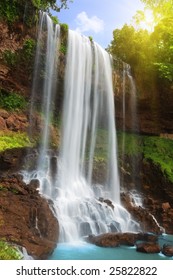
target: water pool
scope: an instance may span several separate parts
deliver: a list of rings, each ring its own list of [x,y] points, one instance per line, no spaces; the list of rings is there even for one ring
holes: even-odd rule
[[[167,257],[162,254],[163,253],[155,254],[147,254],[138,252],[137,253],[135,245],[134,247],[122,246],[114,248],[106,248],[100,247],[90,244],[83,242],[80,242],[71,244],[67,243],[62,243],[58,244],[56,249],[55,249],[53,254],[48,258],[51,260],[173,260],[173,257]],[[173,245],[173,235],[164,235],[159,238],[159,241],[160,245],[166,244],[170,244]]]

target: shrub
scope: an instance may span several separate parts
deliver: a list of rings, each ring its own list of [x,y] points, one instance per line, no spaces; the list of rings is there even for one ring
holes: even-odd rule
[[[0,107],[7,110],[12,111],[21,110],[26,108],[27,103],[24,97],[18,94],[19,93],[11,92],[9,93],[2,90],[0,90]]]
[[[22,55],[24,60],[25,59],[29,60],[33,58],[34,53],[36,45],[36,44],[35,40],[34,40],[30,38],[28,39],[26,39],[23,46],[22,51]]]
[[[58,20],[57,16],[50,16],[54,24],[59,24],[59,20]]]
[[[18,57],[17,53],[13,52],[10,50],[5,50],[3,53],[3,59],[6,65],[10,66],[9,67],[13,66],[12,67],[16,65],[17,63]]]
[[[6,0],[5,1],[1,1],[0,4],[0,18],[6,19],[8,21],[6,22],[12,23],[18,19],[18,12],[16,4],[16,1]]]

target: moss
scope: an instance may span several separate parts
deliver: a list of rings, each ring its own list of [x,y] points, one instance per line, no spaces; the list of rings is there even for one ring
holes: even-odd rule
[[[152,160],[152,162],[160,167],[166,178],[167,176],[172,183],[173,181],[173,140],[161,138],[162,137],[145,137],[147,136],[143,137],[143,150],[144,158],[147,159]]]
[[[22,255],[21,253],[18,249],[18,248],[13,245],[10,244],[2,240],[0,240],[0,260],[20,260],[22,259]]]
[[[155,165],[159,166],[165,177],[169,179],[172,183],[173,181],[173,140],[159,137],[160,136],[142,136],[134,134],[118,132],[117,136],[118,140],[118,150],[120,161],[122,161],[122,159],[123,155],[132,157],[133,156],[137,156],[142,155],[144,160],[151,160]]]
[[[125,152],[126,155],[131,156],[137,156],[137,155],[142,153],[142,137],[136,134],[126,133],[122,132],[118,132],[117,135],[118,148],[119,156],[121,157],[124,152]]]
[[[29,147],[33,146],[30,141],[29,138],[26,133],[13,132],[9,132],[5,134],[3,133],[5,132],[1,132],[0,135],[0,152],[3,152],[4,150],[16,148]]]

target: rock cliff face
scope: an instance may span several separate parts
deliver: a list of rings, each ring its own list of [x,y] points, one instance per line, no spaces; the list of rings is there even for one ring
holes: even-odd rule
[[[0,109],[0,131],[6,131],[8,130],[16,132],[25,132],[27,131],[29,126],[28,117],[26,114],[22,113],[17,113],[7,112],[6,110],[2,109]]]
[[[58,241],[58,234],[59,228],[57,220],[53,212],[51,201],[49,202],[39,195],[37,188],[38,188],[38,182],[34,181],[27,185],[22,181],[22,177],[18,175],[0,176],[0,238],[4,238],[8,241],[25,247],[29,255],[30,255],[36,259],[45,259],[53,250],[55,248]]]
[[[164,231],[168,234],[173,234],[173,229],[172,225],[173,221],[173,185],[164,175],[160,168],[148,160],[149,161],[139,159],[138,166],[139,166],[137,174],[136,172],[135,184],[132,178],[128,172],[125,173],[120,170],[121,178],[123,181],[124,189],[121,195],[121,199],[124,206],[141,225],[142,230],[145,231],[157,233],[163,231]],[[135,205],[135,194],[139,195],[142,205]],[[127,165],[131,162],[126,157]]]
[[[27,96],[30,94],[31,86],[31,82],[32,78],[31,73],[24,65],[25,64],[19,63],[15,64],[13,60],[13,54],[15,54],[21,50],[26,39],[34,38],[37,29],[33,28],[32,30],[25,27],[22,23],[18,23],[14,24],[11,29],[5,22],[0,22],[0,66],[1,64],[0,71],[0,88],[10,92],[20,92],[22,95]],[[5,51],[9,56],[7,61],[4,60],[4,55]]]
[[[115,97],[116,119],[117,129],[124,130],[130,132],[137,132],[142,134],[155,135],[159,135],[163,133],[173,134],[173,125],[172,120],[173,112],[172,108],[173,100],[173,87],[167,84],[163,85],[160,81],[155,82],[155,78],[151,79],[151,85],[146,85],[136,79],[135,83],[136,85],[135,100],[136,106],[134,106],[133,93],[129,82],[127,78],[126,79],[125,84],[123,84],[123,74],[122,63],[120,63],[119,68],[113,75],[114,91]],[[123,114],[123,105],[126,110],[125,117],[125,121]],[[137,124],[134,126],[134,118],[138,119],[137,120]],[[125,85],[125,93],[123,96],[123,87]]]
[[[25,148],[8,149],[0,153],[0,238],[18,245],[25,247],[29,255],[36,259],[45,259],[53,250],[58,242],[59,230],[58,222],[53,209],[52,203],[41,196],[38,191],[38,182],[31,182],[28,186],[23,182],[22,178],[18,173],[24,165],[26,156],[30,149]],[[19,57],[22,49],[26,40],[35,39],[36,32],[36,28],[29,29],[21,23],[14,24],[10,27],[4,22],[0,21],[0,92],[11,93],[15,92],[24,97],[27,103],[30,97],[32,82],[32,71],[33,63],[32,59],[28,64],[24,60],[20,60],[19,63],[13,63],[13,58]],[[29,133],[29,105],[24,111],[11,111],[0,108],[0,132],[4,135],[11,133]],[[33,124],[33,128],[36,133],[40,132],[42,128],[42,119],[37,113],[32,118]],[[32,150],[32,154],[36,155],[37,152]],[[52,127],[52,134],[56,133]],[[34,158],[32,163],[36,158]]]

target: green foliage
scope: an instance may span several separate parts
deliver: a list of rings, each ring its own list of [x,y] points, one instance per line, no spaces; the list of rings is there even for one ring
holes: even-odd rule
[[[0,18],[7,21],[10,25],[19,20],[24,21],[27,25],[31,26],[30,25],[35,22],[39,10],[45,11],[51,14],[51,10],[58,11],[56,12],[60,12],[61,9],[67,9],[68,7],[68,2],[72,2],[72,0],[59,0],[57,4],[57,0],[6,0],[1,0],[0,5]]]
[[[16,2],[15,0],[13,1],[9,0],[5,0],[0,2],[0,18],[2,18],[6,20],[8,21],[6,22],[12,23],[18,19],[18,11],[17,7]]]
[[[62,34],[67,34],[68,30],[69,29],[68,24],[62,23],[60,25]]]
[[[91,43],[93,42],[93,38],[94,37],[90,36],[88,37]]]
[[[18,249],[18,248],[13,245],[10,244],[6,242],[1,240],[0,243],[0,260],[21,260],[23,257],[19,250]]]
[[[173,154],[173,140],[159,137],[160,136],[141,136],[134,134],[118,132],[117,138],[118,140],[118,148],[119,156],[121,159],[124,155],[131,156],[137,156],[142,155],[143,159],[150,160],[156,165],[159,166],[166,178],[169,178],[170,181],[173,182],[173,160],[172,162]]]
[[[27,103],[23,96],[22,96],[17,93],[13,92],[7,93],[9,92],[5,92],[1,90],[0,91],[0,107],[7,110],[12,111],[21,110],[26,108],[27,104]]]
[[[158,137],[154,136],[156,137],[143,137],[143,148],[144,158],[152,160],[156,165],[159,165],[162,171],[165,174],[166,178],[167,176],[172,183],[173,181],[173,160],[172,162],[173,154],[173,141],[169,139],[166,139]]]
[[[31,142],[30,142],[29,138],[26,133],[12,132],[7,134],[1,133],[0,136],[0,152],[4,151],[4,150],[16,148],[28,147],[32,146]]]
[[[64,54],[65,55],[67,51],[67,46],[66,46],[63,44],[61,44],[60,47],[60,52]]]
[[[133,70],[135,77],[142,77],[143,83],[148,85],[152,83],[152,79],[156,81],[160,79],[166,82],[171,83],[173,82],[173,15],[172,0],[143,0],[142,2],[146,4],[145,10],[146,9],[150,8],[153,14],[155,27],[153,31],[149,33],[147,30],[138,28],[136,29],[131,25],[124,25],[122,29],[118,29],[114,30],[113,35],[113,39],[108,49],[111,54],[121,59],[125,62],[130,64]],[[136,24],[140,24],[140,21],[145,21],[145,13],[139,10],[135,16]]]
[[[30,38],[29,38],[24,41],[23,46],[22,48],[15,52],[14,52],[10,50],[5,50],[2,55],[3,62],[9,67],[15,69],[20,66],[21,67],[27,70],[24,70],[29,72],[32,69],[33,65],[34,53],[35,55],[36,42],[34,39]]]
[[[74,2],[71,0],[58,0],[60,1],[52,0],[32,0],[32,3],[37,9],[47,11],[49,12],[50,10],[51,9],[55,11],[60,12],[61,9],[67,9],[68,7],[68,2]],[[60,3],[57,3],[58,2]]]
[[[169,82],[173,82],[173,64],[169,63],[154,63],[154,64],[158,70],[159,74],[160,72],[160,77],[165,79],[169,81]]]
[[[13,52],[10,50],[5,50],[3,53],[3,57],[2,57],[4,62],[10,67],[12,67],[16,65],[17,63],[18,57],[17,53]]]
[[[60,46],[60,52],[64,54],[65,55],[67,51],[67,44],[68,32],[69,28],[68,25],[63,23],[64,24],[60,24],[61,30],[60,34],[61,36],[60,43],[61,41]]]
[[[137,155],[143,152],[142,147],[141,142],[142,144],[142,140],[141,136],[134,134],[130,133],[118,132],[117,134],[118,150],[120,157],[122,156],[125,151],[125,153],[126,155],[133,156]]]
[[[30,38],[28,39],[26,39],[23,45],[22,51],[23,59],[31,60],[33,58],[36,45],[36,44],[35,40],[34,40]]]
[[[54,24],[59,24],[59,18],[58,20],[57,16],[51,16],[51,18]]]

